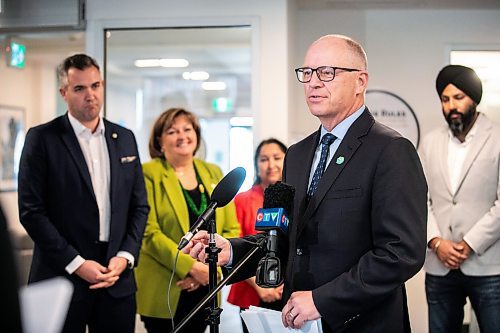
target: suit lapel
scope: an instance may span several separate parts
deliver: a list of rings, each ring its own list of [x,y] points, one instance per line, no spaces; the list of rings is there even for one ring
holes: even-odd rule
[[[91,182],[90,173],[81,148],[77,138],[71,125],[69,121],[68,114],[60,118],[61,134],[61,138],[75,163],[78,170],[83,180],[91,194],[95,198],[93,187]]]
[[[321,128],[321,126],[318,131],[311,135],[302,142],[304,146],[303,152],[298,152],[303,154],[304,158],[299,160],[305,164],[295,165],[287,167],[288,178],[297,180],[294,184],[297,184],[295,192],[295,197],[294,201],[298,208],[294,209],[300,217],[292,220],[291,227],[291,233],[298,233],[303,227],[301,221],[305,221],[302,217],[308,206],[307,193],[312,164],[317,145],[318,145]],[[293,222],[296,219],[298,223]]]
[[[448,165],[448,158],[449,136],[446,132],[445,135],[440,136],[439,142],[436,143],[438,151],[437,159],[437,163],[439,163],[439,169],[441,170],[441,174],[445,184],[446,184],[446,188],[450,195],[452,195],[452,189],[450,181],[450,177]],[[436,163],[433,161],[427,161],[430,163]]]
[[[194,164],[199,176],[201,181],[210,197],[213,191],[217,184],[215,182],[208,169],[201,161],[195,158],[194,160]]]
[[[312,165],[315,153],[320,138],[321,128],[313,135],[309,138],[305,145],[308,148],[306,152],[304,152],[304,159],[300,160],[307,164],[308,168],[304,168],[303,165],[293,167],[298,171],[296,175],[298,187],[296,190],[296,195],[298,199],[299,199],[303,206],[300,212],[303,212],[306,207],[307,201],[307,193],[309,185],[309,180],[311,172]]]
[[[366,109],[363,113],[350,127],[323,175],[318,185],[316,192],[310,200],[305,210],[304,215],[300,218],[297,233],[299,236],[305,225],[306,221],[309,221],[328,191],[333,185],[335,181],[344,168],[349,162],[362,143],[359,138],[367,134],[374,122],[373,118]]]
[[[118,146],[118,140],[120,139],[117,134],[113,125],[109,122],[103,119],[105,127],[105,138],[108,151],[110,167],[110,198],[111,208],[115,207],[115,199],[117,198],[116,191],[119,178],[119,154],[117,146]]]
[[[183,233],[187,233],[190,228],[189,220],[188,209],[181,187],[173,169],[166,160],[162,159],[160,160],[163,165],[163,177],[161,177],[161,181],[165,192],[173,208],[175,215],[176,215],[183,232]]]
[[[456,194],[459,191],[465,179],[465,178],[477,156],[486,145],[486,143],[489,138],[491,134],[491,126],[484,122],[484,118],[480,114],[475,125],[477,126],[475,137],[473,138],[461,169],[458,185],[456,190]]]
[[[211,171],[209,165],[200,160],[196,158],[193,161],[201,181],[210,197],[211,198],[212,193],[215,188],[220,181],[215,173]],[[215,218],[216,222],[219,221],[216,225],[216,232],[220,234],[223,232],[223,228],[224,226],[223,222],[222,217],[217,217],[222,215],[223,210],[217,209],[215,213]]]

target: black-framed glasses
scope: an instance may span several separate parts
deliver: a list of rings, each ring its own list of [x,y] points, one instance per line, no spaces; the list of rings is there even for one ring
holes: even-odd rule
[[[295,69],[296,75],[299,82],[304,83],[310,82],[311,78],[312,78],[313,72],[316,72],[318,79],[324,82],[328,82],[334,80],[336,74],[336,70],[341,70],[349,72],[362,71],[358,69],[340,67],[328,66],[320,66],[316,68],[304,67]]]

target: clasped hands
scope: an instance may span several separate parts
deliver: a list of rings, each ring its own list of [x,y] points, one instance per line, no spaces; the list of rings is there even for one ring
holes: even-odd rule
[[[431,247],[435,249],[436,254],[438,258],[443,264],[446,268],[451,269],[458,269],[469,257],[472,251],[471,247],[463,240],[457,243],[450,240],[443,239],[435,237],[431,242]],[[439,241],[439,246],[435,248],[438,243]]]
[[[128,266],[128,262],[126,258],[114,256],[110,260],[107,267],[104,266],[93,260],[85,260],[75,272],[75,274],[86,281],[90,284],[89,288],[92,289],[107,288],[113,286],[118,280],[120,275]]]
[[[282,311],[282,321],[284,326],[298,329],[302,327],[306,321],[320,318],[321,316],[314,303],[312,295],[312,291],[298,291],[291,294]],[[187,254],[203,263],[204,263],[207,256],[205,249],[208,245],[210,235],[205,231],[199,231],[192,239],[187,246],[182,249],[183,253]],[[220,266],[224,266],[228,264],[231,256],[231,245],[228,240],[217,234],[215,234],[215,242],[217,247],[221,249],[218,258],[217,264]]]

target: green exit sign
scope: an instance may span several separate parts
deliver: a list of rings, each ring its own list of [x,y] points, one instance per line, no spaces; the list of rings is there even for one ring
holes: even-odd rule
[[[224,113],[225,112],[231,112],[232,110],[233,104],[231,100],[227,98],[223,97],[218,97],[220,98],[214,98],[212,101],[212,109],[216,112]]]

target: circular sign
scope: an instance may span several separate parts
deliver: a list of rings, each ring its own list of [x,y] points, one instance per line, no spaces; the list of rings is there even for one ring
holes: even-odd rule
[[[407,102],[398,96],[390,92],[381,90],[366,90],[366,104],[374,118],[381,123],[395,130],[412,142],[416,148],[418,148],[420,137],[420,129],[418,121],[415,114]]]

